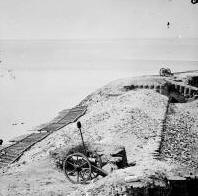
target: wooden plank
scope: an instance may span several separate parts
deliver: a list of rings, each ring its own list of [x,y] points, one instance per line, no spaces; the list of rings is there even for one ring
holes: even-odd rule
[[[65,126],[65,123],[55,123],[58,124],[61,126]]]
[[[35,144],[47,137],[47,136],[51,133],[47,134],[42,138],[34,143],[30,144],[27,148],[18,155],[12,162],[13,163],[21,157],[24,152],[30,148]]]
[[[56,128],[55,131],[57,131],[61,129],[67,125],[65,124],[63,124],[63,125]]]
[[[69,120],[72,124],[75,120],[76,119],[80,117],[81,116],[70,116]]]
[[[70,110],[68,113],[74,112],[75,113],[80,113],[84,111],[86,109],[83,108],[81,109],[76,110],[74,109]]]
[[[25,147],[26,145],[27,144],[23,142],[19,142],[21,143],[18,143],[11,147],[14,147],[12,148],[17,147]]]
[[[39,132],[40,136],[39,138],[44,137],[47,135],[49,135],[49,133],[47,132],[42,132],[44,133],[40,133]]]
[[[39,132],[35,133],[31,135],[28,137],[26,138],[34,138],[38,137],[44,133],[37,133]]]
[[[74,110],[71,109],[64,117],[64,118],[70,116],[72,113],[76,115],[76,114],[80,114],[79,115],[84,113],[86,110],[86,108],[83,108],[79,110],[76,110],[72,109]]]
[[[43,128],[45,131],[49,132],[53,132],[58,130],[64,127],[65,126],[67,125],[63,124],[60,126],[50,126]]]
[[[26,141],[35,140],[35,139],[43,136],[44,135],[36,135],[38,136],[27,137],[26,139],[22,140],[22,142]]]
[[[37,130],[41,132],[39,133],[34,133],[30,134],[13,144],[0,150],[0,159],[4,161],[0,161],[0,167],[2,167],[6,165],[8,165],[8,163],[12,163],[19,159],[22,154],[31,147],[35,144],[39,142],[45,138],[54,131],[56,131],[62,128],[70,123],[74,122],[86,112],[86,106],[75,107],[69,110],[64,114],[66,116],[62,117],[60,116],[56,119],[59,119],[57,123],[55,122],[47,125],[39,130]],[[103,171],[99,171],[102,172],[104,176],[104,172]]]
[[[18,151],[14,149],[9,149],[9,151],[6,151],[5,154],[15,154],[17,157],[18,153],[19,155],[21,151],[18,150]]]
[[[74,107],[69,110],[70,111],[78,111],[81,110],[79,111],[87,109],[87,106],[76,106],[78,107]]]
[[[0,157],[4,155],[13,156],[13,157],[16,156],[14,157],[18,156],[12,152],[14,151],[9,151],[8,148],[5,152],[0,155]]]
[[[60,121],[59,122],[59,123],[63,123],[68,124],[73,122],[82,115],[71,115],[67,118],[65,118]]]
[[[108,173],[104,170],[101,168],[95,167],[97,166],[92,165],[92,167],[93,171],[94,171],[100,175],[104,177],[108,175]]]
[[[53,132],[52,131],[54,130],[48,127],[43,127],[45,128],[41,128],[43,129],[39,131]]]
[[[28,136],[29,136],[29,134],[25,134],[20,136],[10,139],[12,140],[9,140],[9,142],[14,142],[15,143],[19,141],[20,141]]]
[[[70,123],[70,119],[66,118],[61,119],[58,123],[66,124],[65,125],[65,126]]]
[[[33,143],[34,143],[42,138],[43,136],[38,138],[32,139],[31,139],[23,141],[23,145],[27,147],[28,146]]]
[[[7,163],[11,163],[12,161],[13,160],[9,160],[2,158],[0,158],[0,162]]]
[[[6,154],[5,154],[0,157],[0,158],[3,157],[7,157],[11,159],[15,159],[16,157],[16,155]]]
[[[7,152],[7,148],[8,149],[15,145],[17,143],[14,143],[10,145],[5,147],[5,148],[0,149],[0,156],[2,152],[3,154],[6,150]]]
[[[59,123],[66,123],[68,124],[72,122],[81,116],[86,112],[86,108],[88,108],[84,106],[82,107],[77,107],[81,109],[73,108],[71,110],[59,121],[57,122]],[[72,117],[71,119],[71,114],[72,116]],[[73,113],[73,116],[72,114]]]
[[[84,114],[82,113],[73,113],[73,112],[69,114],[67,118],[70,119],[72,117],[82,116]]]
[[[46,133],[47,131],[43,128],[36,131],[40,132],[38,133],[44,133],[42,132]]]
[[[54,130],[55,130],[59,129],[65,126],[65,123],[54,123],[49,125],[46,127]]]
[[[27,146],[25,147],[15,147],[14,150],[17,151],[22,151],[27,148]]]
[[[10,164],[5,163],[1,163],[0,161],[0,169],[9,165]]]
[[[8,163],[2,162],[0,160],[0,168],[3,167],[8,166]]]
[[[82,113],[83,113],[83,111],[79,112],[71,111],[67,114],[67,116],[74,115],[78,115]]]
[[[27,138],[22,141],[23,143],[35,141],[37,139],[35,138]]]
[[[12,161],[14,158],[9,157],[5,155],[3,156],[2,157],[1,155],[0,160],[5,160]]]
[[[18,148],[18,147],[21,148],[21,147],[26,148],[29,144],[31,142],[20,142],[22,143],[15,145],[17,146],[13,146],[14,149],[15,147]]]
[[[77,114],[71,114],[68,118],[69,120],[77,117],[78,116],[80,116],[80,114],[75,115]]]

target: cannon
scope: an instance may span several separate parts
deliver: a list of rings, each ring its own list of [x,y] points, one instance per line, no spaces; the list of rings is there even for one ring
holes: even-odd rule
[[[198,0],[191,0],[191,3],[194,4],[198,3]]]
[[[63,165],[65,174],[68,180],[73,183],[76,184],[84,184],[89,183],[89,181],[95,178],[100,175],[103,177],[107,176],[109,174],[103,169],[102,168],[102,163],[99,155],[95,152],[89,152],[89,154],[85,155],[82,153],[77,153],[79,152],[68,155],[64,161]]]
[[[109,173],[109,171],[107,171],[107,166],[108,164],[112,164],[119,163],[116,165],[118,165],[117,169],[122,168],[128,166],[127,161],[125,149],[124,147],[116,146],[116,148],[112,145],[99,145],[95,145],[96,149],[92,146],[92,150],[88,150],[84,142],[84,141],[81,129],[81,123],[77,121],[77,126],[80,132],[82,143],[81,147],[82,146],[81,150],[78,151],[80,152],[73,152],[73,151],[65,156],[63,160],[63,169],[67,179],[72,183],[75,184],[87,184],[92,180],[100,176],[103,177],[107,176]],[[104,148],[109,149],[106,151],[111,152],[110,156],[104,156]],[[97,153],[97,149],[98,151],[100,153]]]
[[[169,68],[161,68],[159,72],[160,76],[166,77],[173,76],[173,74]]]

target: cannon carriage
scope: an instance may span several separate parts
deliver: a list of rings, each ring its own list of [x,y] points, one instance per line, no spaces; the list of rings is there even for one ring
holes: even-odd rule
[[[82,153],[77,153],[79,152],[68,155],[64,161],[63,165],[64,171],[66,176],[69,181],[75,184],[85,184],[90,182],[90,180],[92,180],[100,175],[100,176],[104,177],[108,175],[108,173],[103,169],[102,168],[102,162],[100,156],[95,152],[89,152],[89,156],[88,154],[87,156]]]
[[[161,68],[159,72],[159,75],[165,77],[169,77],[174,75],[169,68]]]
[[[84,142],[83,137],[81,130],[81,123],[77,121],[77,125],[79,129],[81,136],[82,141],[82,145],[74,147],[74,148],[66,153],[66,155],[60,155],[64,157],[62,161],[62,167],[66,176],[66,177],[71,183],[76,184],[87,184],[93,179],[106,176],[115,169],[123,168],[128,166],[125,148],[122,146],[111,145],[105,144],[97,144],[95,143],[88,147]]]

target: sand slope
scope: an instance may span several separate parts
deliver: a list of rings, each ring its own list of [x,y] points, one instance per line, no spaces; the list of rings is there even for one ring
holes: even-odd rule
[[[137,83],[160,84],[165,81],[157,77],[143,77],[141,78],[131,78],[119,80],[111,83],[105,86],[93,93],[83,100],[80,104],[88,106],[86,114],[80,118],[82,125],[82,131],[86,142],[96,142],[101,144],[108,144],[121,145],[125,146],[128,160],[128,162],[136,162],[135,166],[113,172],[112,174],[88,186],[74,186],[67,181],[63,173],[57,169],[49,155],[50,151],[60,147],[69,146],[80,143],[80,136],[75,124],[71,124],[52,134],[44,140],[34,146],[22,156],[18,163],[16,163],[7,168],[1,170],[0,181],[1,193],[4,195],[63,195],[75,194],[80,195],[84,192],[90,190],[95,190],[95,188],[103,186],[96,194],[108,195],[104,185],[109,186],[120,182],[124,182],[127,177],[132,176],[138,176],[147,180],[148,176],[156,173],[160,174],[169,175],[176,165],[172,162],[155,160],[152,154],[157,150],[160,141],[160,137],[162,129],[162,123],[166,109],[168,98],[151,90],[139,89],[126,92],[122,86]]]

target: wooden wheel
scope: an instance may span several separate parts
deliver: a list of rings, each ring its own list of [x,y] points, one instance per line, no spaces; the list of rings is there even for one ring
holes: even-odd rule
[[[194,4],[198,3],[198,0],[191,0],[191,3]]]
[[[80,153],[75,153],[66,157],[63,164],[65,174],[69,181],[75,184],[82,184],[87,183],[87,182],[91,177],[91,165],[88,159],[84,154]]]
[[[165,71],[166,69],[165,68],[161,68],[159,72],[160,76],[165,76]]]
[[[167,72],[168,76],[172,76],[174,74],[172,73],[170,68],[167,68]]]

